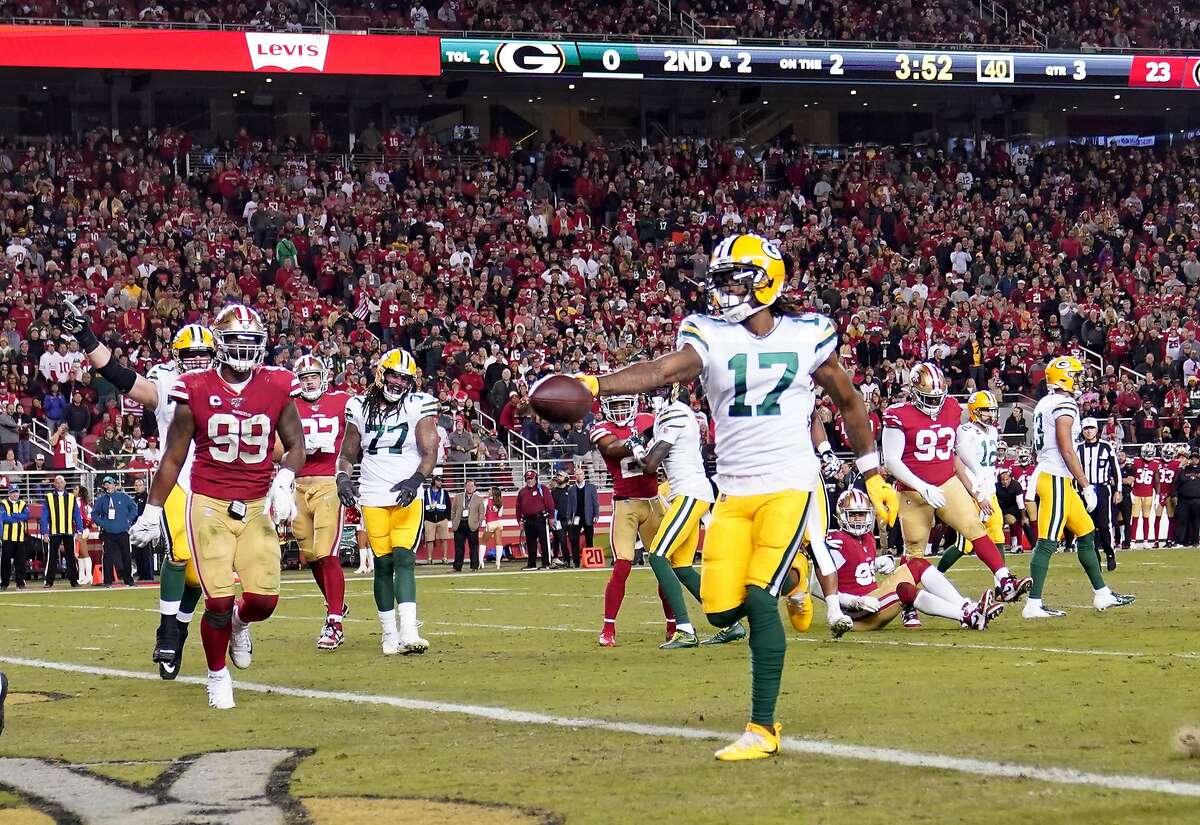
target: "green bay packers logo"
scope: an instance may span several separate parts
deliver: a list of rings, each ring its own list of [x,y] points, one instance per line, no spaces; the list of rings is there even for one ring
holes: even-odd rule
[[[561,72],[566,64],[566,56],[562,48],[556,44],[545,42],[506,42],[496,47],[494,58],[494,64],[498,71],[507,73],[556,74]]]
[[[762,248],[765,255],[775,260],[782,260],[782,256],[778,248],[774,242],[767,240],[763,240],[762,244]]]

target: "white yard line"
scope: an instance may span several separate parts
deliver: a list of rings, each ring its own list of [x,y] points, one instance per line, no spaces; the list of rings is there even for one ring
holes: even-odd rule
[[[1067,785],[1089,786],[1113,790],[1146,792],[1200,798],[1200,783],[1158,777],[1096,773],[1067,768],[1016,764],[889,748],[865,746],[787,736],[782,739],[785,750],[816,755],[838,760],[865,761],[925,769],[935,769],[994,778],[1001,777]],[[491,721],[543,726],[573,730],[588,729],[658,738],[715,741],[729,739],[729,732],[578,717],[567,717],[512,709],[342,691],[328,691],[237,681],[237,690],[359,705],[377,705],[417,711],[473,717]],[[0,655],[0,664],[111,678],[159,682],[158,674]],[[205,678],[182,676],[176,681],[197,685],[205,685]]]
[[[988,650],[1006,652],[1026,652],[1052,654],[1106,657],[1146,658],[1169,657],[1191,660],[1200,659],[1200,653],[1190,652],[1162,652],[1114,651],[1091,649],[1082,649],[974,643],[904,641],[900,640],[872,639],[845,636],[839,642],[890,647],[910,647],[944,649]],[[827,639],[793,635],[789,637],[794,641],[810,643],[834,643]]]

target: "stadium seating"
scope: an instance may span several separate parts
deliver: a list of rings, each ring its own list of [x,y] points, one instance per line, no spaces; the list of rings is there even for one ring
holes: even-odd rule
[[[690,36],[759,38],[797,44],[824,41],[936,44],[1003,44],[1070,49],[1121,48],[1194,48],[1200,44],[1200,13],[1185,4],[1162,0],[1134,4],[1052,3],[1041,0],[1008,0],[996,4],[997,14],[984,13],[984,5],[957,0],[941,0],[920,4],[891,0],[877,3],[816,0],[807,3],[737,2],[733,0],[679,0],[673,4],[650,0],[624,0],[607,3],[556,3],[509,0],[418,0],[402,3],[333,2],[325,4],[340,30],[383,29],[412,32],[462,31],[650,37],[657,36]],[[155,0],[70,0],[15,3],[0,2],[0,19],[45,21],[54,19],[103,23],[226,25],[283,31],[312,30],[330,18],[319,21],[313,4],[299,0],[251,0],[212,4]]]
[[[648,146],[547,142],[514,156],[509,140],[442,146],[421,132],[380,134],[383,153],[348,162],[340,155],[306,156],[302,147],[273,153],[245,135],[225,147],[192,148],[192,176],[172,172],[191,139],[171,129],[118,144],[97,133],[81,143],[9,147],[2,162],[16,171],[53,159],[52,173],[15,175],[0,200],[22,218],[4,224],[7,265],[0,281],[8,316],[0,335],[1,394],[25,420],[44,417],[43,341],[60,337],[54,322],[62,293],[89,293],[96,330],[141,370],[166,357],[171,333],[184,321],[205,321],[224,300],[243,300],[258,306],[273,330],[271,360],[280,364],[314,348],[332,362],[348,388],[362,388],[379,347],[409,347],[443,402],[448,431],[455,421],[517,433],[564,461],[587,452],[586,438],[529,421],[520,399],[529,382],[549,371],[598,370],[673,347],[676,322],[699,304],[693,284],[715,239],[738,230],[774,236],[795,263],[790,289],[808,305],[833,314],[843,333],[842,353],[877,413],[902,390],[905,366],[925,356],[942,361],[958,392],[988,386],[1013,398],[1032,394],[1047,355],[1073,351],[1093,365],[1085,413],[1129,420],[1124,439],[1158,439],[1166,423],[1176,438],[1200,405],[1200,353],[1194,320],[1200,271],[1193,193],[1199,188],[1196,148],[1126,149],[1074,146],[1009,150],[995,142],[976,153],[879,149],[834,162],[812,157],[809,147],[779,143],[766,148],[761,167],[734,145],[680,140]],[[79,383],[78,354],[68,353],[71,383],[94,408],[83,444],[99,448],[104,426],[113,425],[118,444],[141,422],[135,410],[120,409],[103,382]],[[473,457],[503,449],[494,437],[468,446]],[[1153,169],[1171,170],[1161,183],[1144,184]],[[35,195],[53,183],[53,204]]]

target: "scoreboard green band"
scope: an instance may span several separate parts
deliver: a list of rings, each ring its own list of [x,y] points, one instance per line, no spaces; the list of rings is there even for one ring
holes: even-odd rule
[[[722,46],[539,40],[441,39],[442,74],[558,75],[567,78],[650,79],[742,81],[746,82],[884,84],[903,86],[957,86],[1071,89],[1126,89],[1131,88],[1200,89],[1200,56],[974,51],[942,51],[926,49],[862,49]]]

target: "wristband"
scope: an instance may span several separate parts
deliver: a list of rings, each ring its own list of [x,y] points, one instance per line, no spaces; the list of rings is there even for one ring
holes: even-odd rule
[[[820,444],[816,448],[818,455],[822,455],[829,452],[833,452],[831,446],[827,439]]]
[[[74,333],[74,337],[85,354],[89,354],[99,347],[100,343],[97,337],[91,329],[90,326],[85,323],[81,331]]]
[[[294,482],[295,476],[295,472],[291,469],[287,467],[281,467],[276,474],[275,480],[278,484],[283,479],[283,483],[290,486]]]
[[[856,457],[855,463],[859,471],[864,474],[872,470],[877,470],[880,466],[880,461],[877,453],[873,452],[868,454]]]

